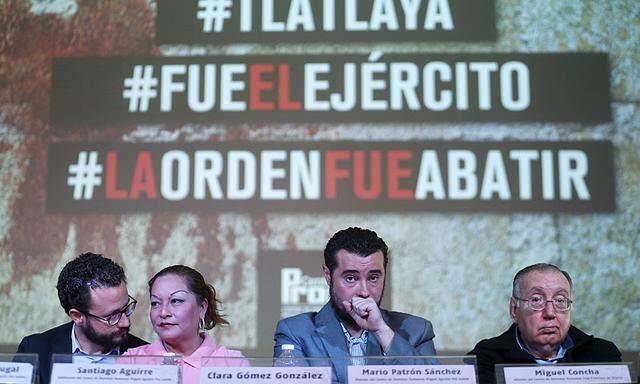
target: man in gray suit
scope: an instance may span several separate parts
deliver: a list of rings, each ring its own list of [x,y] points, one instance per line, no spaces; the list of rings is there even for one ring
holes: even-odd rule
[[[434,335],[431,323],[425,319],[404,313],[387,311],[379,308],[383,296],[388,258],[388,246],[371,230],[352,227],[337,232],[329,241],[324,251],[324,276],[330,290],[330,301],[318,312],[305,313],[284,319],[278,322],[275,333],[274,357],[280,356],[283,344],[294,345],[294,356],[332,358],[334,382],[346,383],[346,365],[364,364],[364,356],[432,356],[436,353],[433,342]]]

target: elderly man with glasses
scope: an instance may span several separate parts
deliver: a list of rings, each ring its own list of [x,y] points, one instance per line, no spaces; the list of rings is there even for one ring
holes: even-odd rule
[[[134,311],[137,301],[127,294],[126,279],[123,269],[113,261],[98,254],[85,253],[65,265],[58,278],[57,288],[59,300],[67,315],[71,318],[70,322],[41,333],[25,337],[19,345],[17,353],[38,353],[40,384],[48,384],[50,380],[50,370],[52,354],[74,354],[74,362],[99,362],[106,357],[92,355],[119,355],[128,349],[146,344],[143,340],[129,334],[130,317]]]
[[[480,341],[469,354],[477,356],[479,383],[495,383],[495,364],[546,364],[569,363],[610,362],[621,362],[621,353],[612,342],[593,337],[571,325],[572,281],[568,273],[551,264],[540,263],[523,268],[514,277],[512,295],[509,306],[513,323],[507,331],[497,337]]]

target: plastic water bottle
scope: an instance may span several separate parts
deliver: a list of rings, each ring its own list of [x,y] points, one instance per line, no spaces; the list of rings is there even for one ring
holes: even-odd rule
[[[274,365],[277,367],[291,367],[300,366],[299,362],[293,352],[295,348],[293,344],[283,344],[281,347],[281,352],[276,360]]]

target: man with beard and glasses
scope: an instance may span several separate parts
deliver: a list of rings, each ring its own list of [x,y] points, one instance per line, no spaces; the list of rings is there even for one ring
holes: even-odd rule
[[[284,319],[278,322],[275,333],[274,357],[280,356],[283,345],[292,344],[294,356],[332,358],[333,382],[346,383],[346,365],[365,364],[365,356],[432,356],[436,353],[433,341],[434,335],[431,323],[427,320],[404,313],[387,311],[379,307],[384,291],[388,253],[387,245],[375,232],[366,229],[351,227],[338,232],[329,240],[324,251],[323,273],[330,290],[330,301],[318,312],[305,313]]]
[[[135,309],[137,301],[129,296],[126,285],[126,279],[123,269],[113,261],[98,254],[85,253],[65,265],[58,278],[57,289],[60,303],[72,321],[41,333],[27,336],[20,343],[17,353],[38,353],[40,384],[48,384],[50,380],[50,371],[52,354],[74,354],[74,362],[111,362],[113,358],[91,355],[119,355],[128,349],[146,344],[143,340],[129,334],[130,317]]]

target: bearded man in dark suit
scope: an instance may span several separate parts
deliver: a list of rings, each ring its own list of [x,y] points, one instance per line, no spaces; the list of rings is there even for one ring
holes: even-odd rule
[[[16,353],[34,353],[38,354],[40,384],[49,384],[52,354],[74,354],[74,362],[97,362],[108,357],[95,355],[118,355],[131,348],[146,344],[145,341],[129,334],[130,317],[135,309],[137,301],[129,296],[126,285],[126,279],[123,269],[113,261],[98,254],[86,253],[67,263],[60,273],[57,285],[58,295],[61,305],[72,321],[41,333],[31,335],[23,338]]]

